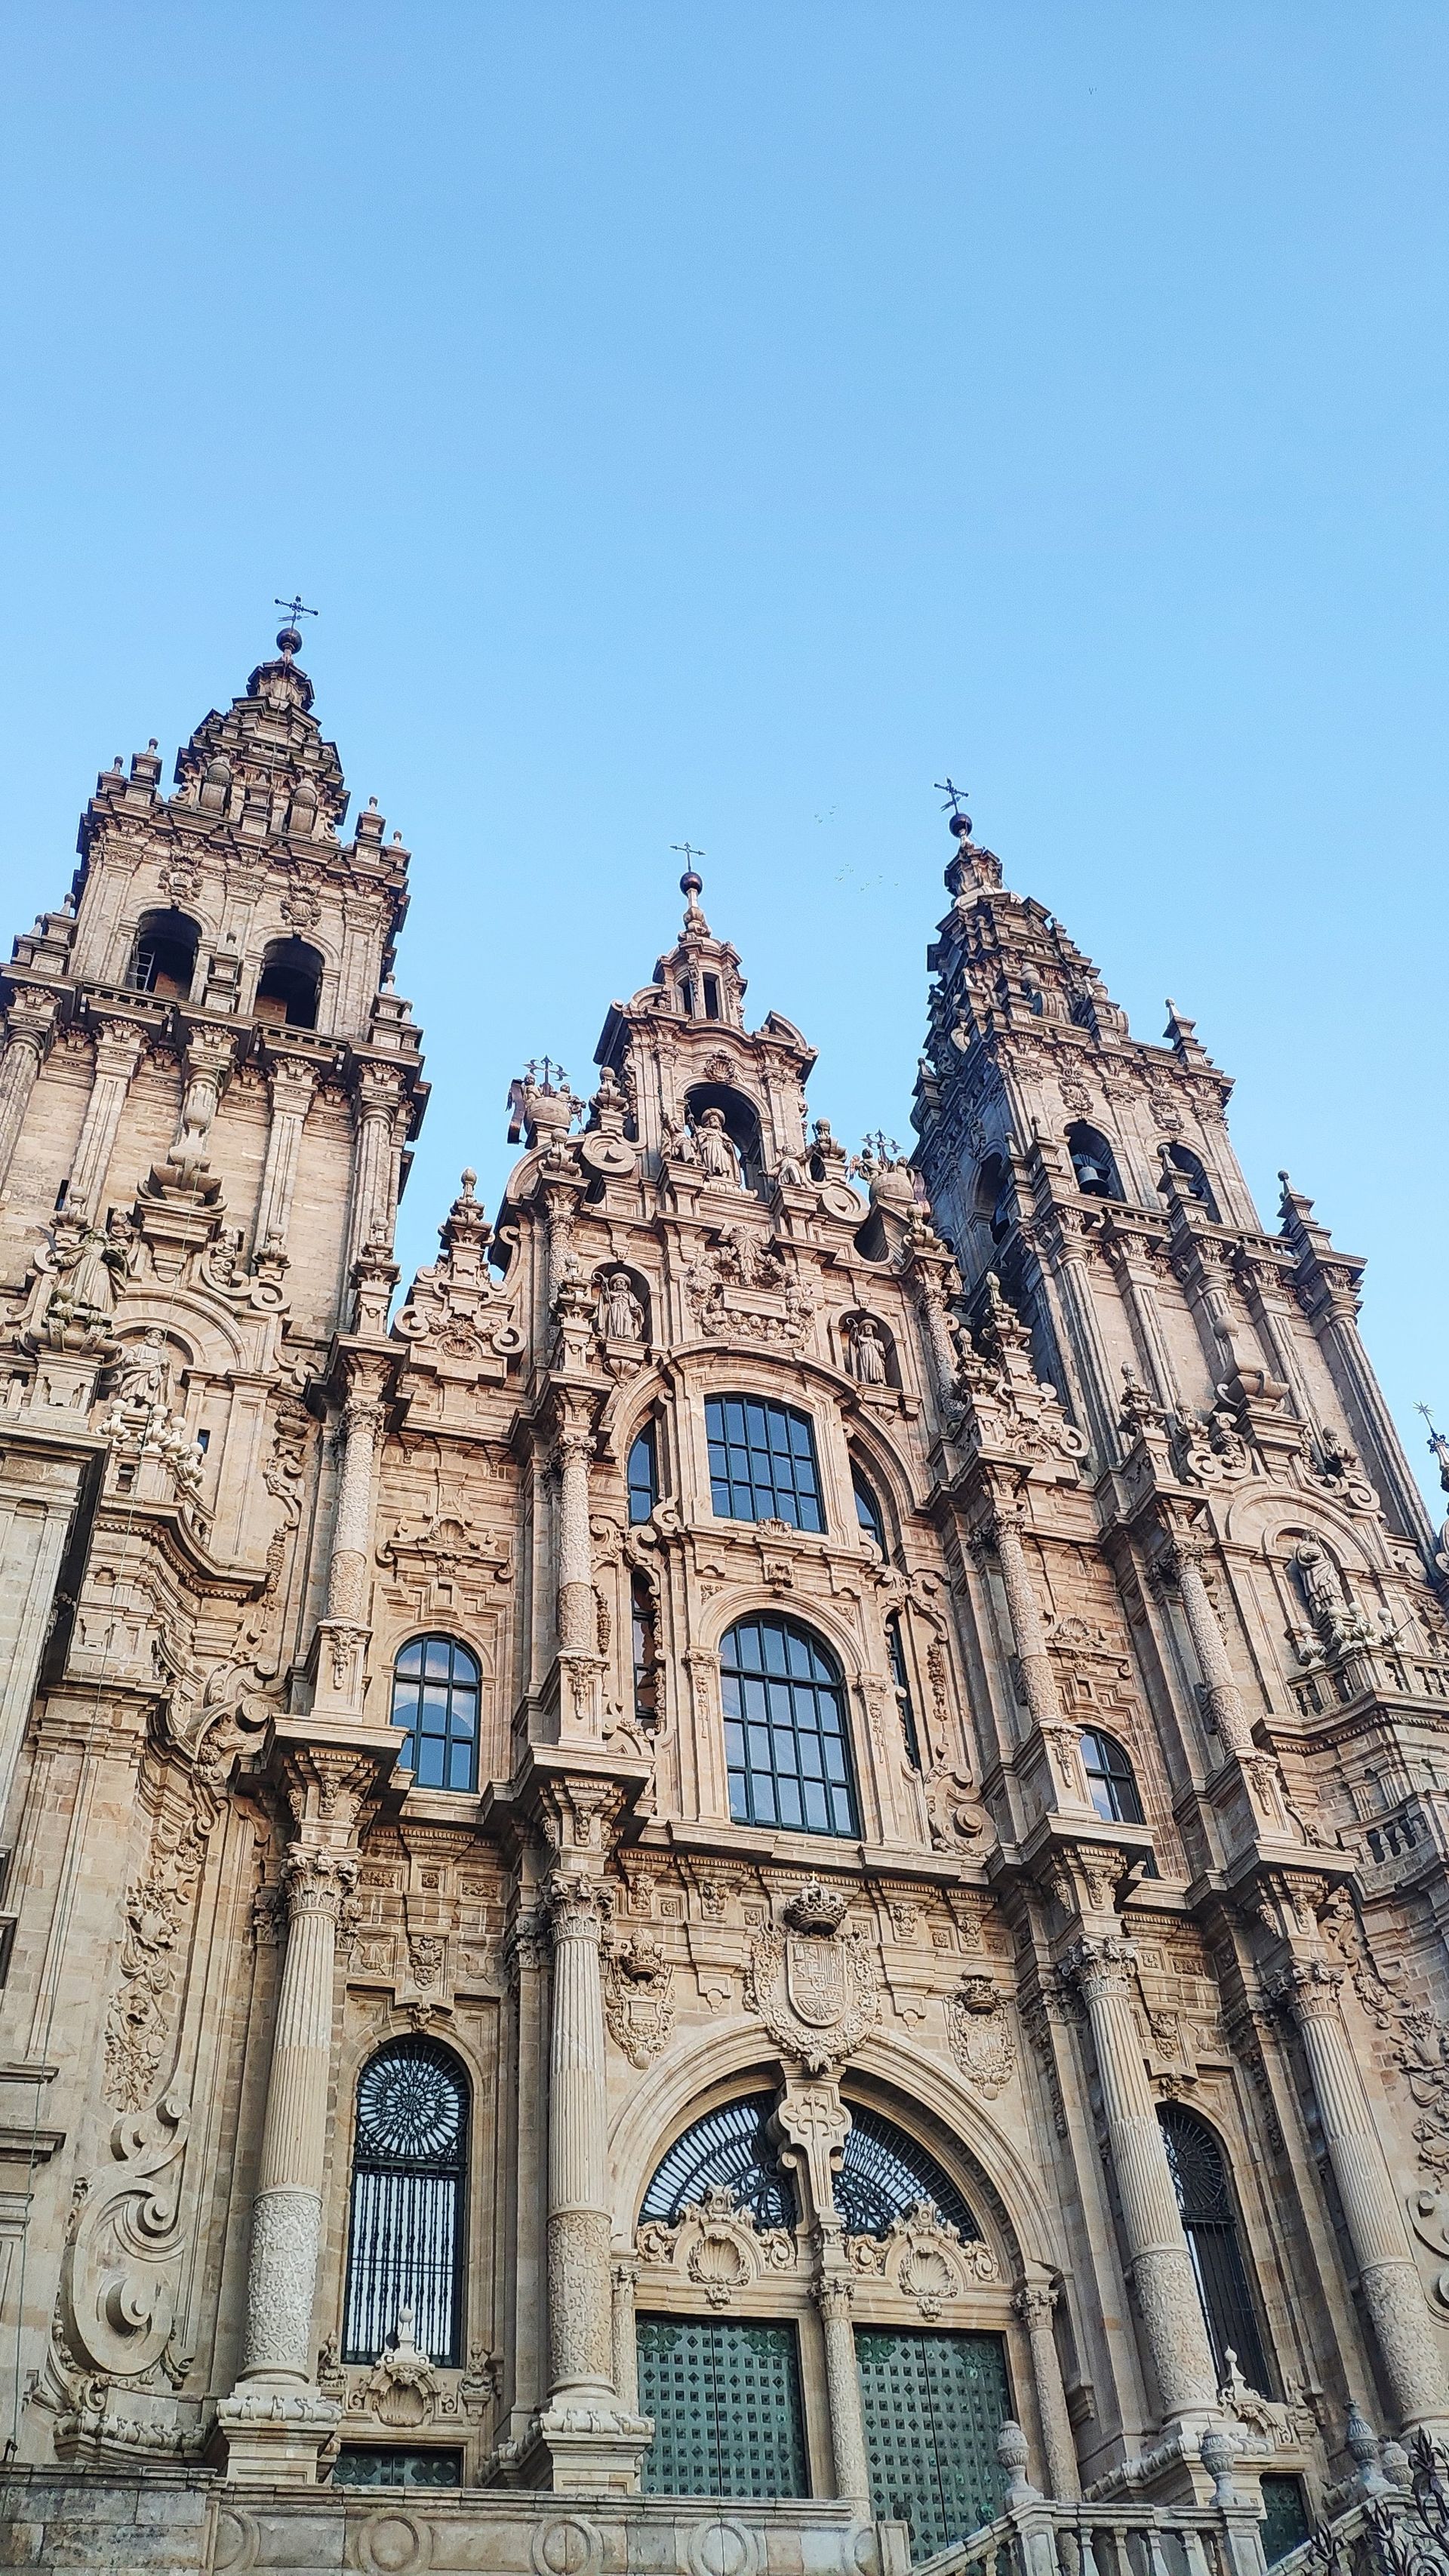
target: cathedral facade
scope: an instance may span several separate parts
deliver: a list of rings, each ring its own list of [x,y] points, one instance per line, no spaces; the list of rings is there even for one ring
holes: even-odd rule
[[[8,2565],[580,2576],[897,2576],[924,2562],[1052,2576],[1253,2576],[1403,2477],[1406,2440],[1449,2431],[1449,1650],[1442,1553],[1357,1333],[1359,1275],[1291,1186],[1265,1230],[1228,1142],[1225,1079],[1178,1012],[1158,1045],[1135,1040],[1090,962],[955,814],[909,1158],[879,1138],[854,1157],[806,1104],[810,1043],[778,1010],[749,1026],[741,966],[685,875],[683,927],[640,991],[607,1007],[589,1099],[535,1066],[513,1086],[514,1169],[491,1223],[465,1171],[434,1261],[403,1286],[392,1237],[426,1095],[419,1035],[392,979],[410,858],[372,804],[345,838],[346,788],[288,627],[228,712],[204,719],[165,790],[155,744],[98,780],[71,893],[14,944],[0,1058],[0,1811],[0,2379]]]

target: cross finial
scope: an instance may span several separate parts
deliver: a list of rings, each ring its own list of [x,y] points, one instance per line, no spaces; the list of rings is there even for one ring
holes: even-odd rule
[[[948,774],[943,780],[934,782],[935,788],[947,798],[953,819],[959,819],[962,815],[964,798],[970,791],[958,789]],[[966,823],[969,830],[969,816]],[[944,805],[941,810],[947,810]]]
[[[278,637],[278,646],[288,658],[300,647],[301,638],[297,622],[302,615],[318,616],[319,612],[304,605],[298,592],[290,601],[274,598],[274,605],[283,611],[286,623]]]
[[[696,910],[695,899],[702,890],[702,879],[699,874],[696,862],[706,856],[705,852],[687,841],[683,844],[670,845],[673,853],[686,857],[686,867],[680,879],[680,889],[685,895],[692,915]]]
[[[688,871],[693,872],[696,861],[702,859],[706,854],[702,849],[694,847],[687,840],[684,844],[670,845],[674,853],[685,857]]]

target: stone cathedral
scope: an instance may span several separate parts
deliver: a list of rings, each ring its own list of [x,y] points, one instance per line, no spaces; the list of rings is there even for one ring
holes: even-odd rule
[[[955,812],[909,1158],[879,1136],[855,1156],[806,1105],[810,1042],[778,1009],[751,1023],[738,953],[712,931],[691,869],[681,930],[633,997],[606,1005],[590,1097],[535,1065],[512,1086],[513,1171],[491,1221],[465,1171],[431,1263],[404,1284],[391,1247],[426,1092],[418,1031],[393,982],[410,856],[372,802],[355,819],[290,626],[226,712],[205,716],[164,787],[156,744],[98,779],[70,892],[17,941],[0,990],[0,1527],[0,2407],[6,2566],[536,2576],[944,2576],[1256,2576],[1405,2478],[1409,2439],[1449,2432],[1449,1654],[1442,1554],[1356,1328],[1360,1272],[1289,1183],[1266,1229],[1228,1143],[1228,1082],[1175,1008],[1160,1043],[1137,1040],[1091,963]]]

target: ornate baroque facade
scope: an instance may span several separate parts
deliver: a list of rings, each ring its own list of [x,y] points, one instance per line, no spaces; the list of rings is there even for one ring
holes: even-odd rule
[[[71,895],[18,941],[2,992],[0,1834],[0,2358],[14,2564],[324,2568],[887,2576],[1014,2516],[1037,2572],[1073,2564],[1058,2531],[1172,2535],[1189,2576],[1248,2576],[1397,2465],[1402,2436],[1449,2419],[1449,1658],[1441,1554],[1356,1332],[1359,1273],[1292,1188],[1265,1232],[1227,1140],[1227,1083],[1176,1011],[1161,1045],[1137,1042],[1088,961],[956,818],[909,1162],[880,1140],[854,1161],[804,1102],[812,1050],[778,1011],[749,1029],[738,955],[711,933],[691,874],[679,941],[604,1024],[591,1100],[532,1070],[512,1093],[518,1159],[491,1229],[469,1175],[400,1305],[393,1223],[425,1097],[418,1033],[391,979],[409,856],[371,805],[344,840],[345,787],[288,629],[230,710],[197,728],[166,796],[155,746],[98,780]]]

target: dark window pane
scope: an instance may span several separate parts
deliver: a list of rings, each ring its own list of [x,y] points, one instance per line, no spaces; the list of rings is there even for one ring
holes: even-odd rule
[[[438,2363],[454,2367],[461,2356],[461,2228],[467,2116],[467,2096],[457,2062],[436,2042],[421,2038],[393,2042],[365,2067],[358,2088],[344,2329],[345,2359],[374,2361],[395,2329],[401,2306],[412,2306],[418,2344]]]
[[[808,1415],[757,1398],[706,1398],[705,1413],[713,1503],[716,1515],[756,1520],[772,1518],[817,1532],[823,1528],[812,1428]]]
[[[731,1812],[738,1820],[781,1824],[823,1833],[852,1834],[858,1831],[841,1684],[833,1663],[819,1641],[797,1623],[769,1615],[737,1623],[721,1646],[721,1684],[731,1782]],[[769,1679],[758,1676],[763,1662]]]
[[[477,1660],[467,1648],[448,1637],[436,1635],[414,1641],[402,1650],[396,1662],[392,1701],[392,1722],[406,1733],[400,1763],[414,1772],[418,1786],[466,1792],[476,1791],[480,1675]]]

